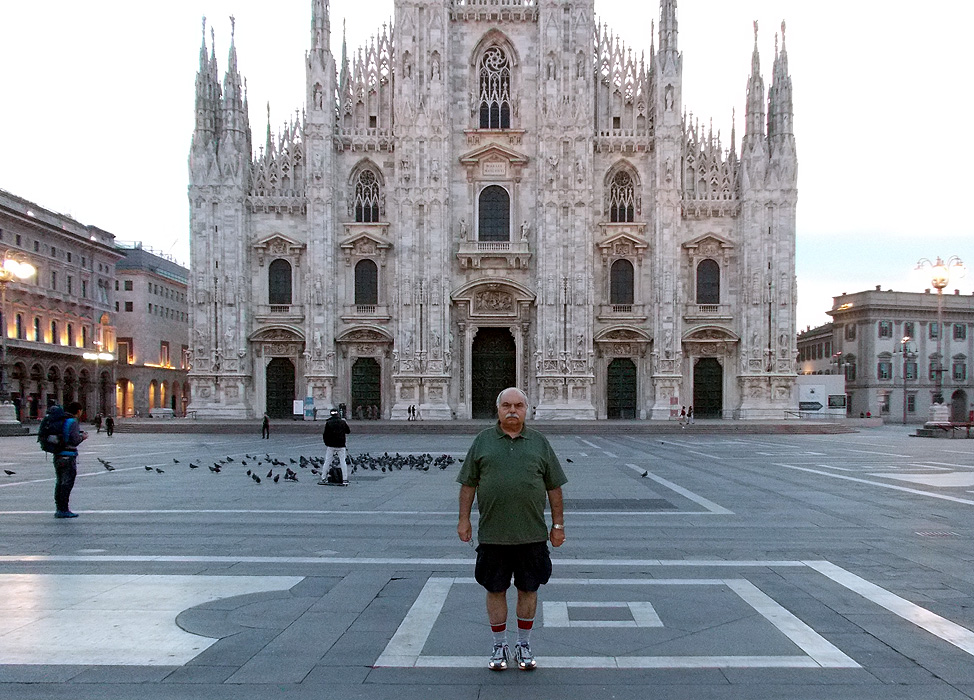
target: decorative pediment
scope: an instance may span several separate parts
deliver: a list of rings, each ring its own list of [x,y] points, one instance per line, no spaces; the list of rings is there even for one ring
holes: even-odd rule
[[[299,266],[301,257],[306,248],[305,244],[279,233],[275,233],[255,243],[253,247],[257,256],[258,264],[263,267],[266,256],[291,258],[296,266]]]
[[[690,329],[683,335],[683,342],[711,342],[709,343],[724,342],[737,343],[740,339],[736,334],[723,327],[710,325]]]
[[[386,344],[390,344],[394,342],[393,338],[385,329],[375,326],[370,326],[360,325],[348,329],[339,335],[336,339],[336,343],[347,344],[375,343]]]
[[[295,327],[277,325],[279,326],[264,327],[257,330],[249,337],[250,341],[256,343],[303,343],[305,339],[303,332],[299,329]]]
[[[467,168],[468,181],[483,180],[496,180],[500,181],[509,180],[520,182],[523,168],[529,161],[529,157],[507,146],[491,142],[460,157],[460,163]]]
[[[383,238],[370,231],[358,231],[344,240],[340,245],[344,255],[346,266],[351,266],[353,256],[360,257],[373,257],[378,256],[381,264],[385,264],[388,251],[392,248],[392,244]]]
[[[502,279],[490,279],[488,280],[478,280],[464,285],[451,294],[451,298],[455,304],[465,306],[470,318],[497,317],[519,317],[522,308],[534,303],[536,296],[532,291],[512,280]]]
[[[597,333],[594,339],[596,349],[600,357],[629,357],[644,356],[652,341],[651,337],[642,329],[632,326],[612,326]]]
[[[627,258],[636,257],[640,265],[649,246],[647,242],[641,234],[646,224],[624,224],[624,229],[609,228],[603,224],[603,232],[609,235],[596,244],[602,255],[603,263],[607,265],[609,258]]]
[[[711,325],[693,328],[683,335],[683,348],[686,353],[698,356],[729,356],[734,350],[734,346],[741,341],[739,337],[726,328]]]
[[[730,253],[735,247],[733,243],[727,239],[716,234],[709,233],[704,235],[683,244],[683,247],[687,250],[691,260],[706,258],[721,258],[726,261]]]

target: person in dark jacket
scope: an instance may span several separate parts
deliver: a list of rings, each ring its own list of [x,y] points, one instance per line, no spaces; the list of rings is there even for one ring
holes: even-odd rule
[[[68,415],[64,425],[65,440],[64,449],[54,456],[54,463],[56,474],[55,490],[54,494],[56,507],[55,518],[74,518],[78,515],[69,510],[69,499],[77,474],[77,467],[78,447],[89,435],[80,429],[80,416],[83,408],[79,402],[72,402],[65,406],[65,411]]]
[[[262,420],[261,435],[262,439],[269,439],[270,427],[269,418],[267,414],[265,413]]]
[[[323,433],[323,440],[326,447],[325,466],[320,484],[327,484],[327,472],[331,465],[334,455],[338,455],[340,469],[343,487],[349,484],[349,475],[346,460],[346,435],[350,433],[350,428],[340,415],[338,409],[331,409],[329,418],[326,422]]]

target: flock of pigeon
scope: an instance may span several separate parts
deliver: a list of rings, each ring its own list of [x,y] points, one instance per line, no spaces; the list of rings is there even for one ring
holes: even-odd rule
[[[245,469],[245,475],[258,485],[266,480],[276,483],[282,480],[286,482],[299,482],[299,472],[289,465],[295,465],[298,470],[308,470],[310,474],[324,481],[329,465],[325,465],[324,457],[300,455],[298,459],[288,458],[287,462],[266,453],[262,456],[247,454],[238,461],[229,456],[206,465],[210,472],[218,474],[237,465]],[[416,454],[385,453],[376,456],[366,453],[356,456],[348,455],[346,461],[351,473],[371,471],[385,473],[404,470],[426,472],[433,468],[444,470],[459,460],[448,454],[443,454],[435,457],[428,453]],[[117,468],[109,461],[99,457],[97,459],[107,471],[113,471]],[[145,471],[162,474],[166,471],[159,467],[144,465]],[[203,464],[189,461],[188,468],[192,470],[202,468]],[[183,464],[179,459],[173,458],[174,465]],[[270,469],[262,476],[264,466]],[[332,463],[338,465],[337,455]]]

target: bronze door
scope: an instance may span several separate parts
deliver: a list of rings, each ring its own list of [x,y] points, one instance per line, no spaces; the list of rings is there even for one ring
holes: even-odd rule
[[[293,413],[293,402],[295,398],[295,367],[290,360],[283,358],[274,358],[268,365],[266,371],[266,412],[270,418],[291,418]]]
[[[636,417],[637,397],[637,372],[635,363],[631,359],[621,358],[616,358],[609,364],[607,376],[607,419],[632,419]]]
[[[723,398],[722,394],[723,374],[722,366],[716,358],[704,358],[697,361],[694,367],[693,407],[694,417],[703,418],[722,418]]]
[[[473,418],[495,418],[497,414],[496,399],[501,391],[516,384],[516,346],[508,328],[480,328],[473,343],[471,375],[472,383],[471,409]]]
[[[358,408],[361,407],[364,411],[371,406],[375,406],[379,410],[377,415],[381,415],[381,369],[379,363],[374,358],[358,358],[353,365],[352,370],[351,399],[351,416],[358,416]]]

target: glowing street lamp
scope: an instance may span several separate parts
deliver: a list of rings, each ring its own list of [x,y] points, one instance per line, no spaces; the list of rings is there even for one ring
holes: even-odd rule
[[[95,341],[95,345],[99,348],[99,352],[87,352],[83,353],[83,359],[95,362],[96,390],[96,413],[104,413],[103,406],[103,396],[104,392],[99,369],[99,364],[101,361],[110,362],[114,361],[115,356],[111,353],[101,351],[102,341]]]
[[[8,321],[6,297],[7,287],[10,282],[25,280],[33,276],[36,272],[35,266],[31,264],[23,253],[11,250],[4,250],[0,255],[0,314],[3,318],[3,326],[0,330],[0,406],[11,406],[7,378],[7,349]],[[12,412],[12,407],[5,410],[0,409],[0,420],[6,421],[2,413]],[[15,423],[17,418],[12,418]]]
[[[931,285],[937,289],[938,298],[937,315],[937,366],[935,370],[936,388],[933,400],[934,404],[944,404],[942,387],[943,381],[943,371],[942,342],[944,333],[943,322],[943,291],[948,285],[952,274],[958,276],[963,276],[965,271],[963,263],[959,257],[953,255],[945,261],[938,256],[935,263],[924,257],[917,262],[916,270],[929,270],[931,275]]]

